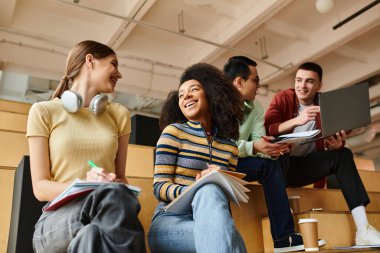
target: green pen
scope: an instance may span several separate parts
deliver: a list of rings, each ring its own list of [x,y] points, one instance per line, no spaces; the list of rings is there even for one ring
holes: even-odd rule
[[[94,161],[89,160],[88,159],[88,163],[92,169],[93,168],[99,167],[93,162]]]

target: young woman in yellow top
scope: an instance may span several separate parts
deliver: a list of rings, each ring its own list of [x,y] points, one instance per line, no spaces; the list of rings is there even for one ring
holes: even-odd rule
[[[138,200],[124,184],[113,184],[108,182],[126,182],[125,173],[127,150],[131,128],[129,110],[120,104],[109,102],[103,93],[112,93],[121,74],[118,70],[118,60],[114,51],[106,45],[93,41],[82,41],[71,50],[67,58],[66,72],[51,101],[37,102],[31,107],[28,120],[27,134],[29,145],[32,180],[34,195],[41,201],[51,201],[61,193],[77,178],[89,181],[107,182],[87,195],[71,201],[55,211],[43,212],[36,225],[33,240],[33,248],[37,252],[145,252],[143,229],[137,217],[140,207]],[[90,169],[87,160],[93,160],[99,167]]]

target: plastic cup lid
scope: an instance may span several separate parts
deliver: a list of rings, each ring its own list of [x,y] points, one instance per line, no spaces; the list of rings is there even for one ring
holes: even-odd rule
[[[314,218],[309,218],[305,219],[299,219],[299,220],[298,224],[312,222],[318,222],[318,220]]]

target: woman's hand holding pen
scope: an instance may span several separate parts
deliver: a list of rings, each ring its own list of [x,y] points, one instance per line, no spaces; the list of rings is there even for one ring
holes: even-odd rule
[[[218,165],[212,164],[208,164],[208,169],[200,171],[202,172],[198,174],[197,173],[196,180],[196,181],[200,179],[203,176],[209,173],[213,170],[220,170],[220,167]]]
[[[114,182],[116,179],[116,175],[113,173],[109,173],[104,170],[106,169],[96,167],[87,172],[87,181],[104,182]]]
[[[114,182],[116,179],[116,174],[114,173],[110,173],[106,172],[106,170],[97,166],[93,161],[89,160],[88,162],[89,166],[90,164],[91,170],[87,172],[87,181],[106,182]]]
[[[260,153],[274,157],[278,157],[286,153],[290,153],[290,145],[285,143],[270,143],[270,140],[274,139],[274,137],[268,136],[264,136],[261,138],[254,142],[253,149],[253,154]]]

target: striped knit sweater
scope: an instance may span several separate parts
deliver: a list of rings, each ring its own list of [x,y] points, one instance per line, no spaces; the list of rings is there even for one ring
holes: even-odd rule
[[[238,155],[238,149],[235,143],[228,139],[220,137],[215,133],[210,144],[205,132],[200,123],[190,121],[183,124],[176,123],[168,126],[163,131],[157,144],[156,155],[154,178],[154,194],[160,201],[170,202],[183,192],[186,188],[194,182],[196,176],[200,171],[208,168],[207,163],[219,165],[222,170],[236,170]]]

